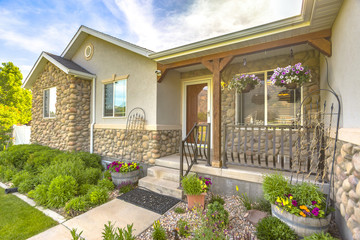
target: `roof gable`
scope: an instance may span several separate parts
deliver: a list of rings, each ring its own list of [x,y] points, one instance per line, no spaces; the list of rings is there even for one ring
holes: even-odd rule
[[[96,76],[80,66],[70,60],[64,58],[56,55],[45,52],[42,52],[23,84],[23,87],[29,89],[32,87],[35,82],[37,78],[39,73],[43,70],[47,62],[50,62],[67,74],[70,74],[75,75],[82,78],[89,79],[96,77]]]
[[[74,55],[85,39],[90,35],[94,36],[110,43],[141,55],[147,57],[154,52],[145,48],[143,48],[134,44],[130,43],[120,39],[109,35],[95,30],[82,25],[79,29],[61,55],[61,57],[65,58],[66,59],[71,59]]]

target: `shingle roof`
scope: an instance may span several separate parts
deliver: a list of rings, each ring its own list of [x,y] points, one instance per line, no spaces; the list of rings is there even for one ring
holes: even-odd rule
[[[60,56],[56,55],[46,52],[44,52],[58,62],[62,65],[71,70],[73,70],[89,74],[93,74],[91,73],[77,64],[70,60],[64,58]]]

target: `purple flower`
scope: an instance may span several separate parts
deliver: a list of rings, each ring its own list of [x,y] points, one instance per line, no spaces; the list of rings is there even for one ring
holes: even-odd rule
[[[118,167],[114,169],[116,170],[114,171],[119,172],[120,168],[119,169]]]
[[[293,206],[296,207],[297,207],[298,204],[296,200],[293,200],[292,203]]]
[[[139,169],[139,166],[136,166],[136,169]]]
[[[311,212],[314,216],[318,216],[319,212],[319,208],[315,207]]]
[[[316,201],[312,201],[312,205],[314,205],[318,203]]]
[[[296,71],[296,74],[299,74],[299,71]]]

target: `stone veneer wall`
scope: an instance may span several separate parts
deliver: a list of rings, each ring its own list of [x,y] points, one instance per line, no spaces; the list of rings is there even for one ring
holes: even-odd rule
[[[91,81],[73,77],[66,74],[54,65],[49,62],[45,67],[43,72],[40,74],[32,88],[33,99],[32,116],[31,142],[63,150],[89,151],[90,137],[90,132],[89,128],[90,120],[90,105]],[[43,95],[44,89],[56,87],[56,118],[43,118]]]
[[[353,236],[353,239],[360,240],[360,186],[359,182],[360,176],[360,146],[345,142],[339,141],[337,145],[337,151],[334,165],[335,189],[335,194],[336,206],[339,210]],[[331,168],[333,148],[327,151],[327,159],[328,173],[330,173]],[[329,146],[333,147],[333,143]],[[333,197],[333,192],[330,196]]]
[[[94,134],[94,152],[102,156],[120,159],[124,155],[125,160],[135,160],[139,162],[154,164],[156,159],[162,157],[173,154],[178,153],[181,140],[181,130],[152,130],[130,131],[125,135],[125,129],[95,129]],[[123,155],[123,150],[125,151]]]

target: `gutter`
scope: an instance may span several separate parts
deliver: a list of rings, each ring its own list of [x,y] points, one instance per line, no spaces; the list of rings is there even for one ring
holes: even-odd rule
[[[93,77],[92,82],[92,102],[92,121],[90,127],[90,153],[93,153],[94,147],[94,127],[96,120],[96,116],[95,112],[96,108],[96,77]]]

